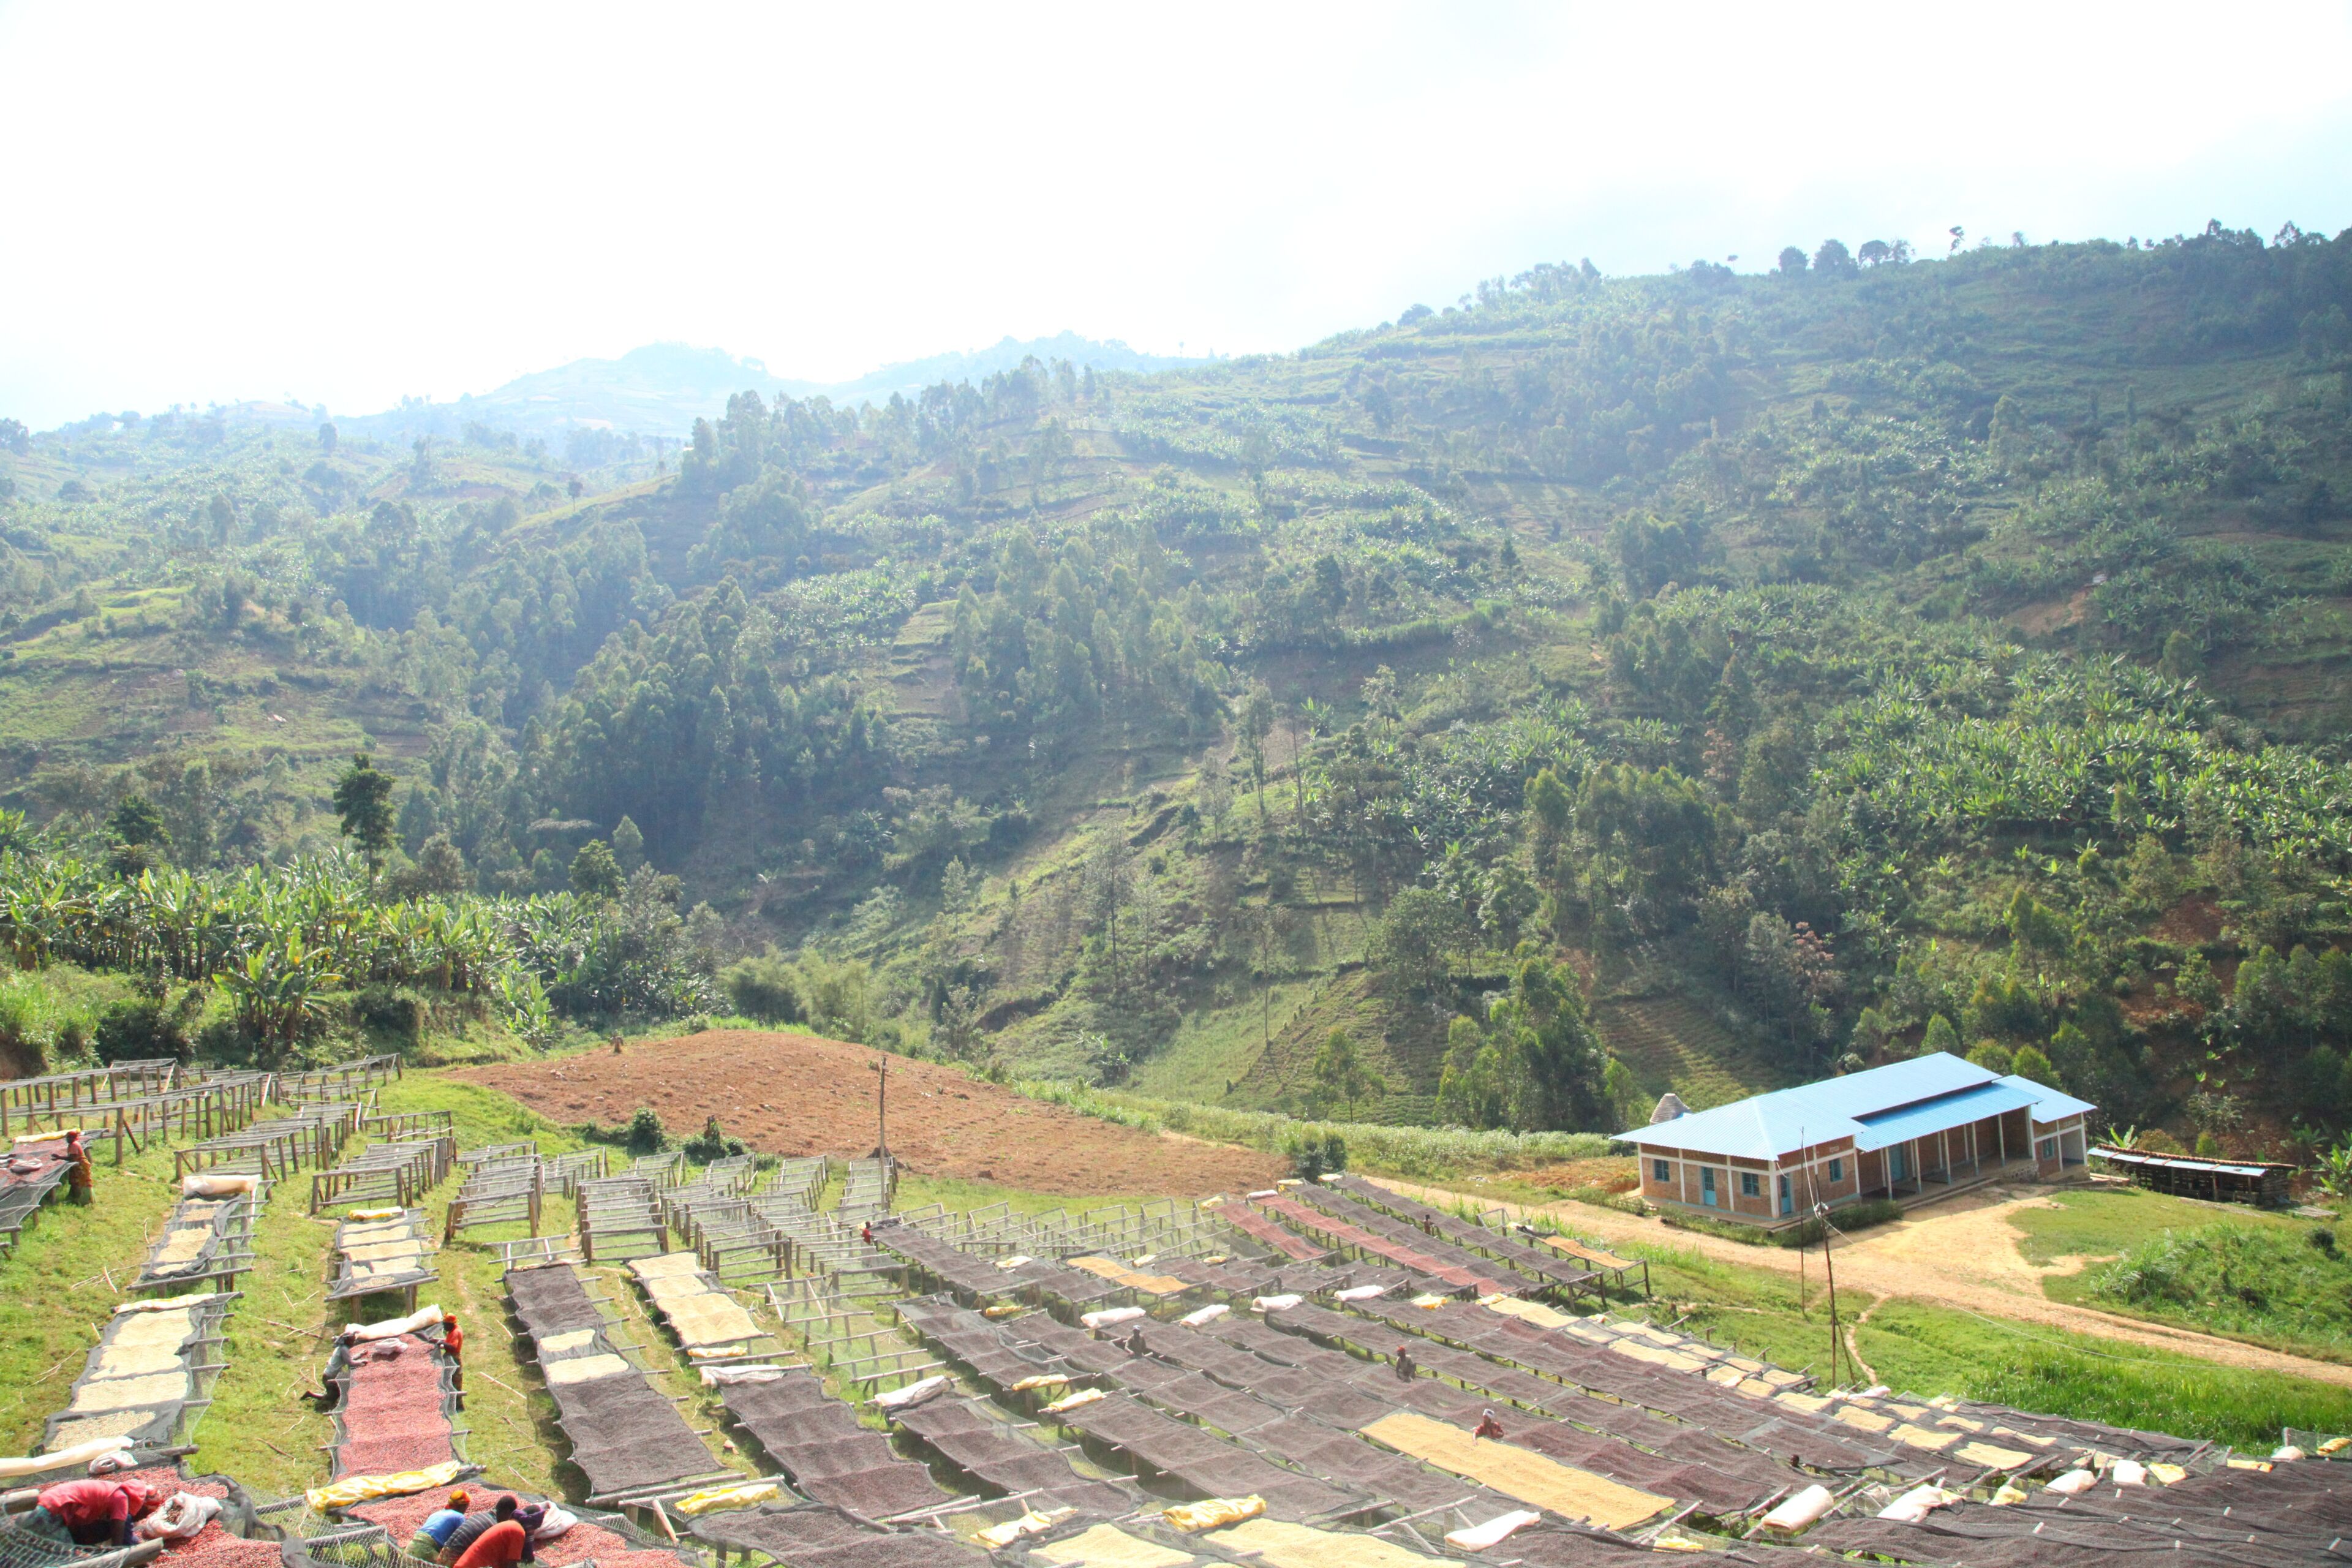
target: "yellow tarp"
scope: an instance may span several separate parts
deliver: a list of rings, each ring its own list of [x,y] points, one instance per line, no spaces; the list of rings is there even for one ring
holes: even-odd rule
[[[1997,1425],[1993,1429],[1994,1436],[2025,1443],[2039,1447],[2049,1447],[2055,1442],[2055,1438],[2047,1435],[2025,1433]]]
[[[671,1511],[694,1516],[708,1512],[747,1508],[781,1496],[780,1485],[772,1480],[705,1489],[689,1493],[667,1505]]]
[[[1327,1531],[1258,1517],[1217,1533],[1212,1540],[1236,1552],[1247,1553],[1274,1568],[1418,1568],[1447,1560],[1419,1553],[1370,1534]]]
[[[1848,1405],[1835,1411],[1835,1420],[1866,1432],[1882,1433],[1895,1426],[1894,1419],[1854,1405]]]
[[[1630,1528],[1672,1507],[1675,1500],[1641,1490],[1503,1442],[1476,1438],[1459,1428],[1413,1413],[1394,1413],[1360,1429],[1362,1435],[1407,1455],[1483,1484],[1529,1505],[1610,1529]]]
[[[1542,1304],[1509,1296],[1498,1296],[1486,1299],[1481,1303],[1491,1310],[1549,1329],[1559,1329],[1568,1325],[1574,1321],[1571,1317]]]
[[[1253,1494],[1239,1499],[1213,1499],[1170,1507],[1162,1511],[1161,1521],[1170,1528],[1187,1533],[1240,1522],[1263,1514],[1267,1505],[1262,1497]]]
[[[1055,1543],[1030,1547],[1029,1559],[1051,1568],[1187,1568],[1200,1560],[1193,1556],[1132,1536],[1109,1524],[1098,1524],[1078,1534]]]
[[[633,1260],[628,1267],[641,1282],[694,1275],[701,1269],[699,1257],[697,1253],[679,1251]]]
[[[305,1500],[311,1511],[321,1512],[382,1498],[413,1494],[450,1485],[457,1479],[464,1466],[453,1459],[424,1469],[382,1475],[348,1477],[306,1492]]]

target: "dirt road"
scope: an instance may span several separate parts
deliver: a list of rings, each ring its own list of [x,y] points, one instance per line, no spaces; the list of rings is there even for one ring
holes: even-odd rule
[[[2009,1217],[2021,1209],[2048,1204],[2040,1190],[1994,1187],[1950,1200],[1836,1245],[1838,1283],[1885,1298],[1906,1298],[2019,1323],[2036,1324],[2169,1351],[2238,1368],[2281,1373],[2352,1387],[2352,1366],[2320,1361],[2050,1300],[2041,1292],[2042,1279],[2080,1269],[2086,1259],[2063,1257],[2046,1268],[2027,1262],[2016,1245],[2021,1235]],[[1595,1241],[1638,1242],[1690,1252],[1726,1263],[1796,1274],[1802,1264],[1797,1252],[1779,1247],[1747,1245],[1589,1205],[1567,1201],[1540,1206],[1503,1204],[1478,1194],[1375,1177],[1381,1184],[1429,1203],[1450,1204],[1461,1198],[1505,1210],[1514,1217],[1539,1215]]]

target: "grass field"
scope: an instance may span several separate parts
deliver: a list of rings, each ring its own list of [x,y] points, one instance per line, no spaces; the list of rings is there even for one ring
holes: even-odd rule
[[[2242,1205],[2223,1205],[2172,1197],[2134,1186],[2059,1188],[2050,1194],[2051,1207],[2026,1207],[2014,1212],[2011,1222],[2024,1234],[2019,1248],[2028,1261],[2044,1266],[2064,1257],[2114,1258],[2132,1247],[2173,1232],[2203,1228],[2224,1221],[2298,1231],[2309,1228],[2309,1223]],[[2063,1276],[2053,1287],[2066,1283]]]

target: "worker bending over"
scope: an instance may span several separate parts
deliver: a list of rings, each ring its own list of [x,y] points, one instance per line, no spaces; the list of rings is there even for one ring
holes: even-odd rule
[[[444,1546],[465,1519],[469,1496],[461,1489],[451,1491],[443,1507],[428,1515],[411,1538],[406,1549],[409,1557],[435,1563]]]
[[[127,1547],[134,1543],[133,1523],[154,1510],[164,1500],[162,1493],[140,1480],[94,1478],[61,1482],[38,1491],[36,1505],[21,1521],[22,1527],[53,1541],[88,1546]]]

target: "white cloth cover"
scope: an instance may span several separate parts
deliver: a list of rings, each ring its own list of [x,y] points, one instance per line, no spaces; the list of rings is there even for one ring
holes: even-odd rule
[[[127,1452],[132,1447],[131,1440],[125,1436],[93,1439],[54,1453],[24,1458],[0,1458],[0,1479],[39,1474],[64,1468],[87,1466],[111,1453]]]
[[[1142,1308],[1131,1306],[1097,1310],[1083,1314],[1079,1321],[1088,1329],[1099,1329],[1114,1326],[1143,1318],[1148,1315]]]
[[[1518,1529],[1539,1521],[1541,1516],[1537,1512],[1522,1510],[1507,1512],[1476,1526],[1450,1532],[1444,1537],[1446,1544],[1466,1551],[1482,1551],[1499,1543]]]
[[[1790,1531],[1801,1530],[1817,1521],[1834,1506],[1835,1499],[1830,1489],[1814,1483],[1801,1489],[1784,1500],[1766,1515],[1762,1522],[1769,1528]]]
[[[1906,1492],[1885,1507],[1877,1517],[1902,1522],[1918,1523],[1924,1521],[1933,1510],[1949,1505],[1958,1496],[1933,1485],[1922,1485]]]
[[[1351,1301],[1374,1299],[1385,1294],[1385,1288],[1374,1284],[1346,1289],[1334,1293],[1336,1300]]]
[[[1203,1307],[1177,1320],[1182,1326],[1196,1327],[1202,1326],[1229,1312],[1230,1307],[1221,1303]]]
[[[533,1533],[533,1541],[545,1541],[559,1538],[579,1523],[576,1516],[556,1504],[550,1503],[545,1506],[544,1514],[539,1527]]]
[[[785,1369],[777,1366],[755,1364],[727,1366],[706,1366],[699,1369],[701,1380],[706,1387],[765,1383],[780,1380],[785,1373]]]
[[[215,1199],[254,1194],[257,1189],[259,1178],[256,1175],[200,1172],[189,1173],[182,1179],[181,1187],[183,1196]]]
[[[1295,1292],[1254,1298],[1253,1310],[1261,1313],[1289,1309],[1299,1305],[1303,1298]]]
[[[2075,1469],[2064,1473],[2049,1483],[2045,1489],[2064,1496],[2076,1496],[2087,1491],[2096,1485],[2096,1475],[2088,1469]]]
[[[2129,1459],[2120,1459],[2110,1468],[2109,1479],[2117,1486],[2145,1487],[2148,1482],[2147,1468],[2141,1462]]]
[[[438,1304],[426,1304],[405,1317],[357,1327],[352,1331],[356,1341],[363,1342],[396,1337],[403,1334],[417,1332],[440,1321],[444,1314]]]
[[[915,1405],[945,1388],[951,1380],[944,1374],[936,1374],[891,1391],[877,1395],[872,1402],[876,1406],[885,1409],[905,1408]]]

